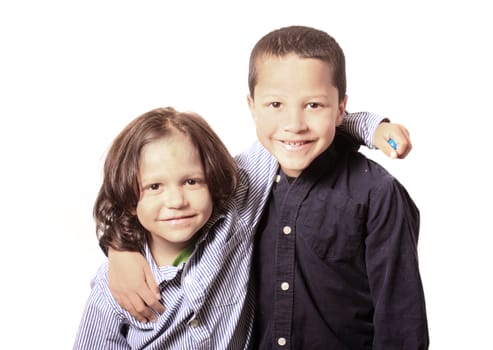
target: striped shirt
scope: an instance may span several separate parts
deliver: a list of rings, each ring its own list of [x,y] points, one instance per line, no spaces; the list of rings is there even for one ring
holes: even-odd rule
[[[256,141],[247,151],[236,157],[240,175],[240,184],[233,198],[227,203],[223,212],[214,214],[202,230],[194,251],[189,260],[176,266],[157,266],[146,247],[146,256],[156,281],[160,286],[162,299],[166,309],[156,322],[140,323],[116,302],[109,289],[107,261],[101,266],[91,283],[91,290],[73,348],[74,350],[123,349],[247,349],[250,343],[253,323],[254,297],[252,288],[248,288],[254,233],[268,198],[275,177],[278,171],[278,162]],[[357,136],[371,148],[374,130],[382,118],[368,113],[359,113],[345,117],[345,131]]]
[[[339,129],[352,136],[358,143],[366,145],[369,149],[373,149],[377,148],[374,146],[373,139],[374,133],[378,126],[381,122],[385,121],[389,122],[389,119],[380,116],[372,113],[366,112],[349,113],[345,111],[343,122]]]

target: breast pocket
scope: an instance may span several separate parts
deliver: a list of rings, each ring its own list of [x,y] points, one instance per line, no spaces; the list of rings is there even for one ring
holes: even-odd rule
[[[330,190],[319,192],[313,197],[308,206],[303,206],[300,212],[302,231],[301,237],[321,259],[329,261],[348,259],[354,257],[363,244],[363,235],[365,208],[364,204],[358,202],[346,196],[336,192]]]

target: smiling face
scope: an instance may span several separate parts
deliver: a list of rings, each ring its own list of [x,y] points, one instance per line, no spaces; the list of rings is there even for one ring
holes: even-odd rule
[[[270,56],[262,56],[256,62],[257,78],[253,96],[248,97],[249,107],[255,122],[257,135],[259,140],[267,150],[271,152],[278,161],[285,174],[292,177],[297,177],[311,162],[328,148],[334,139],[336,126],[341,124],[346,104],[346,97],[339,102],[338,90],[333,84],[332,70],[329,64],[319,59],[307,58],[301,58],[293,53],[282,57]]]
[[[198,151],[191,142],[188,136],[175,129],[169,136],[150,143],[144,146],[141,152],[139,172],[140,186],[140,198],[137,205],[136,212],[139,222],[151,233],[150,247],[155,260],[159,263],[163,263],[175,258],[177,254],[186,247],[188,243],[207,221],[211,216],[213,209],[212,199],[207,185],[201,160]]]

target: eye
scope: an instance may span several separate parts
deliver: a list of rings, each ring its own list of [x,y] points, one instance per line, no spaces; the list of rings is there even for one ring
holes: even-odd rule
[[[156,184],[151,184],[148,186],[149,190],[154,191],[156,191],[160,189],[160,184],[158,183],[154,183]]]
[[[184,185],[192,189],[197,189],[201,188],[206,185],[204,180],[200,178],[191,178],[185,180]]]
[[[199,182],[195,179],[188,179],[184,182],[188,185],[195,185]]]
[[[310,109],[316,109],[321,107],[322,105],[320,103],[316,102],[311,102],[309,103],[308,103],[307,107]]]
[[[142,194],[155,195],[157,195],[162,192],[164,188],[162,183],[149,183],[151,184],[147,184],[142,187]]]
[[[277,102],[272,102],[268,105],[271,107],[277,109],[281,107],[281,103],[276,101]]]

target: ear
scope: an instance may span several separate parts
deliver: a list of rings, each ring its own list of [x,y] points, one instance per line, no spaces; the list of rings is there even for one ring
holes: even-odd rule
[[[247,96],[247,103],[251,114],[254,119],[254,101],[253,97],[249,94]]]
[[[337,115],[336,126],[337,126],[341,125],[344,117],[344,114],[346,110],[347,101],[348,97],[349,96],[345,95],[343,101],[341,101],[340,105],[339,103]]]

